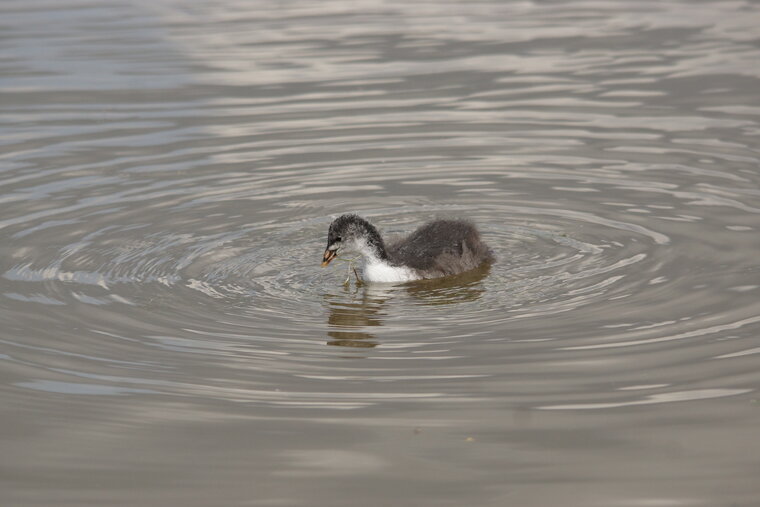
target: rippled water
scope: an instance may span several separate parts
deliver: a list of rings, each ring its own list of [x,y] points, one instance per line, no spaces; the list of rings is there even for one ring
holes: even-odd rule
[[[0,503],[5,506],[96,505],[733,506],[759,505],[760,290],[760,5],[748,2],[247,2],[69,2],[5,0],[1,5],[0,130]],[[399,285],[343,286],[344,267],[318,267],[330,218],[347,211],[360,212],[388,234],[405,233],[432,217],[463,216],[476,222],[498,258],[495,264],[457,277]]]

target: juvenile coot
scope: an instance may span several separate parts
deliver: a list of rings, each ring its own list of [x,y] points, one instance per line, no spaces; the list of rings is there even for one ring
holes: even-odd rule
[[[375,282],[402,282],[453,275],[473,269],[485,262],[493,262],[491,250],[481,241],[479,232],[473,223],[459,219],[436,219],[422,226],[408,236],[386,244],[376,228],[366,220],[354,214],[345,214],[334,220],[329,227],[327,245],[321,266],[326,267],[341,251],[359,252],[364,258],[364,280]]]

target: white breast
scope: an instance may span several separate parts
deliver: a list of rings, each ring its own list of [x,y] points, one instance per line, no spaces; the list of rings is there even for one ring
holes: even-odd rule
[[[392,266],[382,261],[376,261],[374,262],[368,262],[364,267],[364,277],[367,281],[376,282],[405,282],[420,279],[410,268],[396,266]]]

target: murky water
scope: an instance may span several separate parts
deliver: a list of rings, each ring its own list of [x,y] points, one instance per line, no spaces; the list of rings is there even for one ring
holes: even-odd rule
[[[760,506],[760,355],[760,4],[745,2],[185,2],[159,1],[127,3],[7,0],[1,3],[0,210],[0,503],[4,506],[94,505],[421,506]],[[493,266],[449,279],[400,285],[343,286],[344,267],[319,268],[328,222],[343,211],[361,212],[388,234],[407,232],[433,216],[462,216],[476,221],[499,259]]]

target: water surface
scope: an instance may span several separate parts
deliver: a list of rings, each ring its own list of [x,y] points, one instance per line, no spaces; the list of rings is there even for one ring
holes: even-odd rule
[[[0,7],[3,52],[0,73],[0,504],[12,506],[84,505],[431,506],[751,506],[759,499],[760,351],[760,143],[760,6],[751,2],[247,2],[6,1]],[[342,286],[345,266],[318,267],[331,218],[348,211],[360,212],[388,234],[406,233],[430,218],[462,216],[478,223],[498,262],[458,277],[400,285]]]

